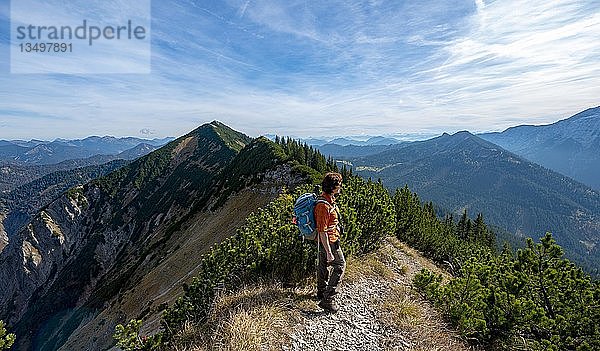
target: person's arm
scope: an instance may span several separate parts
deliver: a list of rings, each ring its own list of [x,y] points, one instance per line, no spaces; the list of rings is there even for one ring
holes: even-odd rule
[[[320,240],[323,245],[325,252],[327,256],[327,262],[331,262],[335,259],[334,258],[329,241],[329,240],[328,236],[326,232],[319,232],[319,234]]]
[[[334,260],[333,254],[330,246],[329,239],[327,234],[329,215],[327,206],[322,203],[317,203],[315,210],[315,217],[316,221],[319,240],[322,244],[324,249],[327,256],[327,261],[330,262]]]

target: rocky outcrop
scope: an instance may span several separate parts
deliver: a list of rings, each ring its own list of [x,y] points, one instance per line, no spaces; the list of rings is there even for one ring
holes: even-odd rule
[[[6,217],[3,213],[0,213],[0,258],[4,249],[8,244],[9,241],[8,236],[4,228],[4,221]]]
[[[85,242],[82,218],[85,218],[85,207],[88,202],[87,198],[77,199],[67,196],[63,196],[55,201],[33,218],[31,222],[11,240],[2,255],[2,269],[0,269],[0,297],[1,315],[7,318],[9,322],[16,322],[21,318],[29,300],[37,289],[49,286],[55,280],[57,275],[73,255],[79,254],[81,247]],[[88,196],[94,196],[92,191]]]

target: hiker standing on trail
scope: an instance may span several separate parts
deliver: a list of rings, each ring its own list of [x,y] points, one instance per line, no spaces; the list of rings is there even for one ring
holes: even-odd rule
[[[318,234],[317,238],[319,245],[319,253],[317,273],[317,297],[320,301],[318,305],[322,308],[331,312],[336,312],[338,308],[334,302],[333,298],[338,293],[346,265],[345,259],[340,246],[340,237],[341,231],[339,210],[335,201],[335,196],[341,192],[342,184],[342,178],[341,174],[333,172],[328,172],[325,176],[322,182],[322,192],[319,198],[326,201],[317,201],[314,212]],[[331,273],[328,266],[332,267]]]

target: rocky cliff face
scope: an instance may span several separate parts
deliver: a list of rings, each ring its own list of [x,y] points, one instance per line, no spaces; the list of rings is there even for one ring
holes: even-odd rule
[[[166,304],[171,304],[175,299],[183,294],[183,284],[190,284],[194,276],[198,274],[200,267],[200,256],[215,244],[234,234],[237,228],[242,226],[247,216],[258,208],[266,205],[277,196],[283,189],[293,187],[304,180],[294,173],[288,165],[280,165],[269,171],[261,174],[261,180],[232,194],[223,205],[214,210],[205,209],[194,213],[181,222],[180,228],[165,241],[160,250],[153,251],[152,255],[157,255],[157,259],[148,257],[141,261],[130,274],[131,280],[121,285],[118,294],[114,294],[96,313],[89,314],[87,319],[77,328],[60,348],[61,351],[102,349],[113,342],[112,336],[116,323],[126,323],[132,318],[144,318],[146,332],[155,333],[159,329],[162,310]],[[158,237],[165,237],[168,230],[165,226],[158,230]],[[112,273],[106,274],[114,279],[117,275]]]
[[[179,293],[181,284],[187,280],[197,264],[191,259],[214,243],[235,232],[235,223],[245,218],[244,213],[264,204],[282,188],[292,186],[302,179],[280,160],[266,163],[269,167],[255,167],[253,176],[241,181],[233,182],[231,167],[241,155],[245,162],[252,158],[242,156],[251,139],[217,122],[203,126],[156,151],[104,177],[69,191],[36,214],[28,225],[12,238],[0,256],[0,318],[8,321],[19,338],[17,348],[21,350],[98,349],[109,347],[115,324],[144,313],[158,313],[160,307],[151,302],[167,303]],[[229,212],[215,217],[214,205],[224,199]],[[151,301],[149,307],[139,301]],[[254,153],[256,144],[250,147]],[[274,157],[266,153],[265,158]]]
[[[6,217],[3,213],[0,213],[0,258],[1,260],[1,256],[4,249],[8,244],[8,236],[4,228],[4,224],[3,224]]]
[[[15,322],[21,318],[34,291],[49,285],[56,279],[56,273],[61,270],[71,257],[81,251],[82,237],[84,233],[82,221],[88,201],[86,197],[82,196],[78,198],[63,196],[35,216],[25,229],[16,235],[10,242],[2,256],[3,267],[0,271],[0,301],[3,316],[8,316],[8,322]],[[93,193],[87,195],[92,197]]]
[[[18,231],[31,220],[32,216],[38,213],[40,209],[46,206],[55,199],[74,186],[83,184],[109,173],[127,164],[129,161],[119,160],[100,165],[96,165],[52,172],[34,180],[18,186],[9,192],[0,194],[0,203],[4,210],[4,216],[3,225],[7,237],[15,236]],[[19,179],[13,179],[18,185]]]

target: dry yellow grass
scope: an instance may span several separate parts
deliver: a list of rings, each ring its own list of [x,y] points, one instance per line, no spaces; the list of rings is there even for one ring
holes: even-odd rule
[[[391,258],[385,254],[387,253],[378,251],[356,258],[352,257],[348,259],[347,265],[344,277],[344,281],[348,283],[354,283],[366,276],[373,276],[386,279],[390,279],[394,276],[394,272],[384,263]]]
[[[423,310],[414,299],[410,291],[404,286],[394,286],[388,293],[378,307],[381,312],[380,320],[391,326],[402,329],[412,328],[420,326],[423,322]]]
[[[280,350],[282,345],[288,342],[288,332],[298,320],[298,312],[290,307],[296,294],[277,286],[258,285],[258,286],[248,287],[234,294],[225,294],[217,298],[213,307],[205,323],[198,325],[186,324],[182,330],[177,334],[174,349],[178,351],[210,351],[214,350],[237,351],[257,351]]]
[[[219,324],[214,345],[217,349],[229,351],[242,350],[254,350],[279,349],[274,345],[279,345],[281,341],[285,339],[285,335],[284,329],[288,322],[287,313],[281,306],[262,306],[253,310],[246,310],[243,308],[237,308],[229,313],[229,317]]]
[[[392,252],[393,258],[387,262],[391,270],[395,272],[396,283],[381,300],[375,302],[379,313],[379,320],[383,323],[396,328],[412,342],[411,350],[435,351],[458,351],[471,349],[443,320],[438,312],[418,295],[412,285],[412,279],[423,267],[443,275],[446,280],[450,275],[425,258],[415,250],[393,237],[388,237],[386,242],[391,244],[384,247]]]

